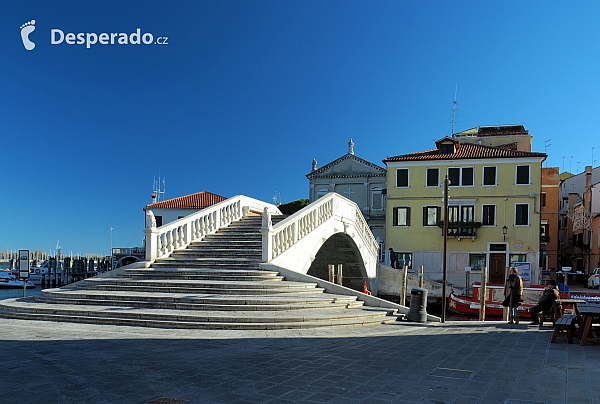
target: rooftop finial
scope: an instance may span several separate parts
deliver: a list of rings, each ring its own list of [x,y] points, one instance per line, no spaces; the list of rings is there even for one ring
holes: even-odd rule
[[[312,171],[316,171],[317,167],[317,163],[316,159],[313,159],[312,164]]]
[[[354,143],[351,138],[350,141],[348,143],[348,147],[349,149],[348,154],[353,155],[354,155]]]

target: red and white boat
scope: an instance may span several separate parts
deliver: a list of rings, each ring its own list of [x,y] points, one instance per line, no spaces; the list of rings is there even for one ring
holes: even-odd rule
[[[452,292],[449,297],[448,310],[454,313],[460,314],[479,315],[480,303],[479,293],[481,286],[480,281],[473,284],[472,292],[470,297],[459,295]],[[502,317],[504,307],[501,303],[505,300],[504,293],[504,285],[500,285],[486,284],[485,311],[486,316],[493,316]],[[520,317],[530,318],[528,309],[537,304],[546,286],[544,285],[532,285],[524,288],[523,292],[524,302],[518,309]],[[568,298],[568,293],[560,293],[560,298]]]

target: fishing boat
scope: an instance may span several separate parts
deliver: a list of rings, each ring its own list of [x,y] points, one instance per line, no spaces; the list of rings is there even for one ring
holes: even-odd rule
[[[24,288],[24,280],[17,277],[17,275],[10,270],[0,271],[0,289],[15,288]],[[35,285],[31,281],[27,280],[25,283],[25,288],[35,288]]]
[[[456,314],[478,315],[480,308],[480,296],[481,282],[475,282],[472,287],[472,292],[470,296],[459,295],[452,292],[449,297],[448,310]],[[485,309],[486,316],[495,317],[493,316],[502,317],[504,307],[501,303],[505,300],[504,293],[504,285],[486,284]],[[544,285],[532,285],[523,288],[523,296],[524,300],[522,305],[518,307],[519,316],[529,318],[530,316],[528,309],[537,304],[546,286]],[[560,293],[560,298],[568,298],[568,293]]]

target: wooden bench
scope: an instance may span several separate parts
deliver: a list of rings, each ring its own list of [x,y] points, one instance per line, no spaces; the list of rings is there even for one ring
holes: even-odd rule
[[[544,321],[551,321],[554,326],[557,319],[564,315],[564,311],[562,306],[559,301],[555,301],[552,308],[546,311],[540,312],[540,326],[543,326]]]
[[[551,341],[553,344],[556,340],[557,336],[565,337],[568,338],[568,343],[573,343],[572,336],[575,331],[575,323],[577,316],[575,315],[564,315],[556,320],[554,324],[554,329]]]

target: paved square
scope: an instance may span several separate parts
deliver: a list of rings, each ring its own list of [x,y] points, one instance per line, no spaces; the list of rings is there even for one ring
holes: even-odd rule
[[[519,403],[600,403],[600,345],[591,343],[584,347],[577,344],[568,345],[563,338],[551,345],[551,329],[505,324],[501,322],[449,322],[445,324],[419,324],[404,322],[378,326],[279,331],[231,331],[175,330],[0,319],[0,362],[4,371],[0,384],[1,403],[124,403],[147,404],[218,403]]]

